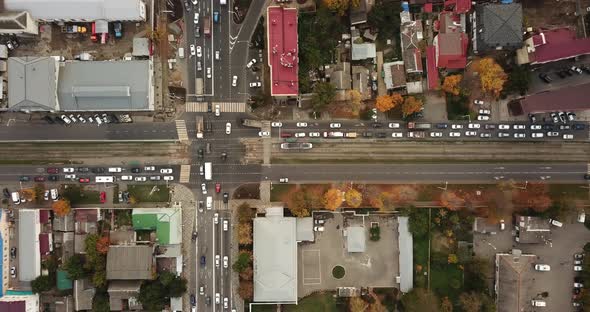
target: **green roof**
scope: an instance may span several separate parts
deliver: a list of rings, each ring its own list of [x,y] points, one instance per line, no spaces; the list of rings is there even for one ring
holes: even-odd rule
[[[166,221],[159,221],[157,225],[156,233],[157,235],[158,242],[162,244],[169,244],[170,240],[170,223]]]
[[[170,244],[170,233],[171,227],[170,222],[171,216],[167,214],[161,213],[133,213],[132,216],[133,226],[134,230],[147,230],[156,231],[156,235],[157,239],[160,244]]]
[[[73,281],[68,278],[67,273],[65,270],[58,269],[57,272],[57,288],[60,290],[68,290],[73,288]]]
[[[132,214],[132,216],[133,226],[134,230],[155,230],[157,226],[158,221],[157,218],[157,214]]]

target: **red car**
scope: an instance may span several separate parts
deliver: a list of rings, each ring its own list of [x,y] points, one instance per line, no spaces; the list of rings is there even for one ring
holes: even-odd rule
[[[220,183],[216,183],[215,185],[215,189],[216,193],[220,193],[221,188]]]
[[[82,183],[89,183],[90,181],[90,179],[88,178],[79,178],[79,182]]]
[[[34,178],[34,181],[37,182],[43,182],[47,179],[46,178],[42,176],[38,176]]]
[[[57,174],[59,173],[59,169],[57,168],[47,168],[47,173],[50,174]]]
[[[280,136],[282,137],[280,138],[288,138],[292,137],[292,134],[291,133],[283,132],[282,132]]]
[[[105,203],[106,201],[106,192],[102,191],[104,192],[100,192],[100,201],[101,203]]]

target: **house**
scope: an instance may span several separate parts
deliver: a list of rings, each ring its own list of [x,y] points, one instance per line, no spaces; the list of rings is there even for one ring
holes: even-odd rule
[[[326,66],[324,71],[325,77],[329,79],[330,84],[334,86],[336,90],[336,99],[341,101],[346,100],[346,91],[350,89],[352,85],[351,70],[351,64],[348,62],[342,62],[340,63]]]
[[[579,111],[590,110],[590,99],[588,96],[588,90],[590,87],[590,82],[578,85],[568,86],[558,89],[538,93],[527,96],[514,104],[514,108],[511,107],[511,113],[515,115],[534,113],[546,113],[560,111],[568,111],[572,112]]]
[[[72,1],[68,0],[4,0],[4,9],[7,11],[27,11],[37,20],[47,22],[90,22],[98,20],[105,20],[110,22],[117,21],[146,21],[146,4],[141,0],[107,0],[77,1],[76,5],[72,5]]]
[[[384,63],[383,65],[384,81],[387,89],[390,90],[401,89],[406,87],[406,72],[404,62],[400,61],[392,62]]]
[[[13,35],[26,37],[30,37],[38,35],[38,24],[31,16],[28,11],[20,11],[16,12],[4,12],[0,13],[0,34],[7,35]]]
[[[74,310],[74,304],[73,297],[70,295],[66,296],[60,296],[53,298],[56,300],[52,303],[55,308],[55,312],[73,312]]]
[[[73,295],[74,293],[75,311],[92,310],[92,301],[94,297],[95,293],[95,288],[91,284],[88,279],[74,280],[74,288]]]
[[[109,300],[110,311],[126,311],[130,310],[135,311],[142,311],[142,306],[138,299],[141,285],[141,281],[135,280],[128,281],[110,281],[108,286]]]
[[[518,49],[522,47],[523,39],[523,22],[522,5],[519,3],[503,4],[499,3],[487,3],[475,5],[475,16],[473,20],[472,35],[473,51],[477,53],[493,50]]]
[[[271,87],[271,95],[281,97],[297,96],[299,88],[298,81],[298,12],[296,8],[274,6],[267,7],[266,29],[267,47],[268,53],[267,58],[270,69]]]
[[[17,109],[23,111],[55,111],[59,109],[57,95],[58,71],[58,63],[53,57],[9,57],[8,62],[8,107],[12,109]]]
[[[534,281],[533,275],[534,269],[534,264],[537,259],[537,255],[524,254],[519,250],[515,249],[508,253],[497,253],[495,259],[495,280],[496,306],[498,312],[528,311],[530,306],[530,300],[538,294],[532,292]]]
[[[0,298],[0,311],[13,312],[36,312],[40,311],[40,302],[38,294],[25,294],[13,295],[6,294]]]
[[[153,273],[155,269],[154,264],[154,249],[152,246],[144,245],[110,245],[107,255],[107,266],[106,271],[108,280],[145,280],[153,278]]]
[[[414,273],[413,256],[413,237],[409,229],[409,218],[400,216],[398,218],[398,235],[399,257],[399,284],[400,284],[399,288],[401,292],[408,293],[413,287],[413,277]]]
[[[375,43],[355,43],[353,37],[352,48],[352,60],[355,61],[359,61],[369,59],[374,59],[376,56],[376,47]]]
[[[352,88],[360,92],[362,100],[367,100],[371,98],[372,94],[371,88],[369,86],[370,77],[369,76],[369,69],[364,66],[352,66]]]
[[[415,21],[410,21],[401,25],[401,30],[400,34],[402,47],[401,47],[405,68],[408,73],[420,73],[423,71],[421,51],[420,48],[420,43],[423,39],[423,28],[421,20],[413,20]]]
[[[271,303],[297,303],[297,262],[296,217],[284,217],[282,208],[267,208],[265,217],[254,218],[253,231],[253,242],[254,292],[253,301]]]
[[[541,30],[531,36],[525,40],[524,45],[521,49],[517,50],[516,60],[519,65],[526,64],[543,64],[584,55],[590,54],[590,38],[577,38],[575,29],[566,28],[559,28],[551,30]]]
[[[132,216],[133,229],[136,231],[155,231],[156,235],[156,242],[161,245],[179,245],[182,241],[182,217],[180,208],[143,208],[141,209],[133,209]]]
[[[53,240],[55,248],[58,250],[57,256],[61,259],[67,259],[74,255],[75,251],[74,240],[74,232],[67,232],[53,231]]]
[[[539,217],[525,216],[515,215],[515,226],[516,232],[515,241],[521,243],[527,244],[532,243],[546,243],[550,238],[551,233],[550,226],[549,222],[545,219]]]
[[[350,10],[350,22],[351,26],[353,26],[363,24],[367,22],[367,0],[359,0],[359,5],[357,6],[352,6]]]
[[[434,37],[433,44],[435,48],[436,64],[438,68],[455,69],[464,69],[467,63],[467,50],[469,42],[468,37],[465,32],[465,15],[459,15],[448,11],[444,11],[439,14],[439,20],[435,24],[435,28],[440,32]]]
[[[76,209],[74,213],[75,215],[75,219],[74,230],[76,234],[97,234],[98,218],[98,209]]]
[[[18,209],[18,215],[19,224],[18,229],[18,277],[19,281],[28,282],[32,281],[41,274],[41,259],[39,235],[41,228],[39,220],[39,209]]]

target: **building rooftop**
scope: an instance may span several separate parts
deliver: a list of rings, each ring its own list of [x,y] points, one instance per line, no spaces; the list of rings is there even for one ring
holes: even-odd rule
[[[139,280],[152,279],[153,267],[154,260],[153,253],[153,247],[145,245],[127,246],[114,246],[110,245],[107,256],[107,280]]]
[[[426,48],[426,58],[428,89],[431,90],[436,90],[439,85],[439,73],[436,64],[436,48],[431,45]]]
[[[181,212],[180,208],[143,208],[141,209],[133,209],[132,218],[133,226],[134,230],[148,230],[156,232],[157,242],[164,245],[173,244],[180,244],[182,240],[182,231]]]
[[[57,272],[57,277],[56,282],[58,291],[59,290],[68,290],[73,288],[73,283],[71,279],[69,279],[66,271],[62,269],[58,269]]]
[[[590,83],[580,84],[581,85],[568,86],[558,89],[534,94],[527,96],[519,102],[523,114],[534,113],[542,113],[560,111],[580,111],[590,109],[590,97],[588,97],[588,91],[590,87]]]
[[[401,88],[406,86],[406,79],[404,62],[400,61],[383,63],[384,81],[387,89],[389,90]]]
[[[306,217],[304,218],[297,218],[296,221],[296,240],[297,242],[306,241],[313,241],[315,240],[313,228],[313,218],[311,217]]]
[[[366,232],[364,227],[360,226],[351,226],[346,228],[347,236],[346,234],[347,240],[347,250],[349,253],[364,252],[366,251]]]
[[[142,282],[137,280],[132,280],[128,281],[110,281],[108,287],[110,311],[135,310],[142,310],[142,306],[138,299],[140,288]]]
[[[19,267],[18,277],[19,281],[25,281],[29,282],[33,280],[41,274],[41,262],[39,237],[40,231],[39,214],[39,210],[35,209],[18,209],[19,216],[18,237],[18,269]]]
[[[296,8],[287,8],[275,6],[269,6],[267,9],[267,39],[268,59],[271,75],[271,96],[296,96],[298,92],[298,30],[297,32],[298,22],[297,17],[298,13]]]
[[[85,310],[92,310],[92,301],[95,293],[95,289],[87,279],[74,280],[74,293],[75,309],[76,311]]]
[[[445,0],[444,2],[444,6],[447,10],[451,9],[454,13],[461,14],[469,12],[471,10],[472,2],[471,0]]]
[[[523,20],[522,7],[520,3],[503,4],[497,3],[488,3],[486,4],[480,4],[476,6],[476,13],[477,29],[474,29],[474,36],[477,38],[474,50],[481,51],[494,50],[498,48],[512,48],[514,49],[522,47],[523,37]]]
[[[462,32],[452,32],[450,33],[440,33],[436,36],[434,41],[436,49],[436,55],[437,67],[441,68],[456,69],[460,69],[465,68],[467,61],[466,57],[467,53],[468,39],[466,34]]]
[[[18,12],[4,12],[0,13],[0,34],[27,34],[34,35],[38,34],[38,26],[37,22],[33,19],[29,13],[25,11]]]
[[[254,219],[253,236],[253,244],[254,290],[254,302],[274,302],[297,303],[297,253],[296,230],[296,218],[290,217],[283,217],[283,208],[267,208],[267,217],[258,217]]]
[[[146,7],[142,0],[4,0],[4,8],[8,11],[28,11],[36,19],[51,21],[93,21],[102,19],[110,21],[138,21],[145,20],[146,16]]]
[[[58,77],[58,65],[55,59],[51,57],[10,57],[8,60],[8,109],[15,110],[42,111],[53,111],[59,108],[56,94]]]
[[[520,250],[513,250],[512,253],[500,254],[496,254],[495,264],[496,268],[496,279],[495,283],[497,312],[504,312],[525,311],[530,305],[530,299],[537,294],[530,293],[531,287],[534,282],[533,273],[533,265],[537,257],[534,255],[529,255],[521,254]]]
[[[515,240],[520,243],[543,243],[550,238],[551,232],[550,225],[547,219],[542,218],[538,217],[524,216],[515,215],[515,225],[517,229],[517,234]]]
[[[74,218],[73,214],[69,214],[61,217],[60,216],[54,215],[53,222],[53,229],[54,231],[67,232],[73,232],[75,228],[74,219]]]
[[[353,41],[352,46],[352,60],[355,61],[359,60],[372,59],[376,57],[376,47],[375,43],[354,43]]]
[[[360,0],[358,6],[352,6],[350,10],[350,23],[352,26],[365,23],[367,22],[367,0]]]
[[[399,261],[400,283],[400,291],[405,293],[409,291],[413,288],[413,276],[414,272],[413,261],[413,237],[409,230],[409,217],[398,217],[398,230],[399,234],[398,238],[399,250]]]
[[[570,58],[586,54],[590,54],[590,38],[577,38],[575,29],[560,28],[552,30],[544,30],[534,35],[525,41],[525,46],[519,51],[519,56],[518,60],[520,64],[530,63],[533,64],[541,64]]]

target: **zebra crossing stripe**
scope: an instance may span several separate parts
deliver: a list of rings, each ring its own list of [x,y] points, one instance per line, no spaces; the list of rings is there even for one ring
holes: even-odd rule
[[[181,165],[180,169],[181,169],[180,173],[179,182],[182,183],[189,183],[190,179],[190,175],[191,165]]]
[[[188,134],[186,127],[186,124],[184,120],[176,120],[176,126],[178,137],[180,141],[189,141]]]

